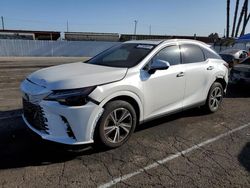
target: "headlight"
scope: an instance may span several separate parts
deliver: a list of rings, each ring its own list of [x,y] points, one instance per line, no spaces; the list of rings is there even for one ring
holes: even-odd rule
[[[96,87],[97,86],[93,86],[89,87],[77,89],[63,90],[56,90],[44,99],[45,100],[56,101],[63,105],[72,106],[80,106],[86,104],[88,101],[87,97]]]

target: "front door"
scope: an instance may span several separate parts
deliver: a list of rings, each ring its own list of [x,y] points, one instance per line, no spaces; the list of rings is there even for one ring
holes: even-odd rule
[[[185,85],[185,72],[184,67],[181,63],[180,48],[176,45],[170,46],[164,48],[157,53],[153,58],[149,64],[156,59],[163,60],[169,62],[170,66],[167,70],[157,70],[155,73],[151,74],[148,73],[147,70],[142,70],[141,74],[144,96],[144,118],[146,119],[153,118],[157,116],[169,113],[173,111],[182,109],[182,104],[184,95]]]

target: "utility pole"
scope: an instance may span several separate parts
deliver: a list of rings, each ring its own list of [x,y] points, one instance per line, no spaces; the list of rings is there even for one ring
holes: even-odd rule
[[[151,24],[149,27],[149,35],[151,35]]]
[[[133,21],[135,22],[134,29],[134,35],[136,35],[137,25],[138,21],[136,20]]]
[[[69,32],[69,28],[68,19],[67,22],[67,32]]]
[[[4,26],[4,20],[3,16],[1,16],[2,26],[3,31],[5,29]]]

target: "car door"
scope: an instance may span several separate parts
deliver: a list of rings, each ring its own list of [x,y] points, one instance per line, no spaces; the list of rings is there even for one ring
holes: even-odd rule
[[[210,64],[209,60],[206,60],[205,55],[201,48],[197,45],[193,44],[184,44],[180,45],[182,57],[182,62],[185,67],[185,79],[186,77],[185,93],[183,101],[183,105],[185,109],[185,107],[190,107],[194,105],[198,104],[205,101],[206,100],[207,94],[205,93],[207,84],[210,80],[211,74],[214,69],[214,65]]]
[[[152,74],[148,74],[147,68],[144,68],[141,72],[141,76],[144,95],[144,118],[147,119],[151,118],[168,113],[170,113],[173,111],[182,109],[182,102],[184,95],[185,81],[184,72],[184,68],[181,62],[180,48],[176,45],[172,45],[174,46],[169,46],[164,48],[157,53],[151,60],[147,65],[148,66],[155,60],[161,60],[169,62],[170,66],[167,70],[158,70]]]

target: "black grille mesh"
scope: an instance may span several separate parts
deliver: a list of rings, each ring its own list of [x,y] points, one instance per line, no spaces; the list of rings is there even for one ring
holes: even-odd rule
[[[44,132],[48,134],[48,125],[46,124],[48,121],[44,114],[44,112],[40,106],[38,105],[33,104],[24,99],[23,100],[23,112],[26,119],[30,125],[36,129]]]

